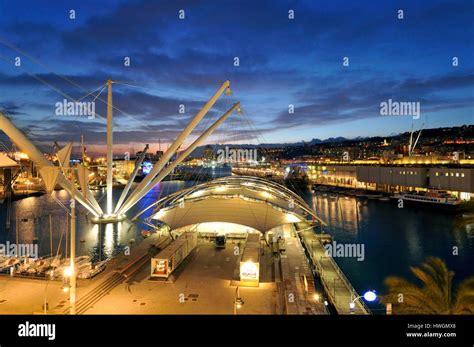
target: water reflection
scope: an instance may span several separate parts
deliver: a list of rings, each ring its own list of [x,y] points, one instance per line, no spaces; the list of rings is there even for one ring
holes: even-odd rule
[[[358,218],[360,218],[359,204],[355,198],[347,198],[342,197],[336,198],[330,198],[326,196],[318,195],[311,197],[311,203],[316,212],[328,223],[327,232],[331,232],[333,228],[342,228],[349,232],[354,233],[358,233]],[[356,217],[358,213],[359,217]]]
[[[420,264],[428,256],[437,256],[445,260],[448,265],[456,274],[454,282],[473,275],[472,265],[474,261],[474,243],[471,230],[474,224],[474,219],[470,222],[463,217],[444,213],[419,207],[399,209],[394,201],[360,200],[353,197],[339,196],[339,204],[335,198],[321,195],[307,194],[302,196],[313,206],[317,213],[328,225],[325,229],[328,233],[332,234],[335,241],[341,243],[361,243],[365,245],[365,260],[360,262],[353,258],[339,258],[335,259],[351,282],[358,291],[362,292],[373,287],[383,293],[386,289],[383,281],[387,276],[396,275],[410,278],[412,275],[408,267]],[[458,247],[458,255],[453,255],[453,247]]]
[[[410,257],[417,260],[417,262],[420,262],[424,259],[419,256],[422,254],[419,234],[417,232],[417,227],[419,226],[409,223],[408,222],[403,230],[400,230],[404,235],[406,239],[407,250],[410,254]]]
[[[398,209],[394,201],[385,202],[374,200],[358,200],[353,197],[331,197],[302,192],[302,196],[328,225],[325,229],[332,234],[337,242],[346,243],[363,243],[365,247],[365,261],[359,262],[353,258],[341,258],[335,259],[358,291],[363,292],[368,289],[385,290],[383,282],[388,275],[411,276],[409,267],[418,264],[427,256],[438,256],[445,260],[450,268],[456,272],[455,281],[473,275],[472,266],[474,260],[473,221],[467,221],[461,216],[453,216],[433,211],[414,208]],[[23,243],[37,242],[41,257],[52,253],[68,254],[69,223],[65,212],[51,196],[43,195],[13,202],[11,213],[12,217],[10,229],[6,228],[7,214],[5,205],[0,205],[0,243],[15,242],[16,238]],[[133,238],[138,244],[141,240],[140,231],[144,226],[137,222],[124,221],[116,224],[100,225],[92,224],[86,210],[78,206],[76,246],[78,255],[91,255],[94,260],[103,260],[123,252]],[[158,184],[133,208],[127,213],[131,217],[161,197],[195,184],[196,182],[171,181]],[[52,194],[66,206],[70,196],[64,191],[57,191]],[[95,191],[94,194],[100,201],[101,206],[105,207],[105,191]],[[114,189],[113,196],[116,202],[122,190]],[[458,247],[458,255],[453,255],[453,247]],[[152,213],[151,209],[146,212],[145,217]],[[50,229],[49,214],[52,221]]]
[[[37,243],[40,257],[52,254],[60,254],[65,257],[70,253],[69,246],[69,236],[70,230],[68,213],[50,196],[44,195],[39,197],[32,197],[12,202],[11,217],[11,223],[8,229],[7,224],[7,210],[5,204],[0,205],[0,242],[4,243],[8,240],[15,243],[18,237],[18,243]],[[125,252],[125,247],[130,245],[130,240],[134,239],[138,244],[141,240],[140,231],[143,226],[138,222],[132,222],[128,220],[115,224],[94,224],[90,222],[91,216],[82,206],[77,206],[77,214],[76,239],[77,255],[89,255],[95,260],[109,259],[117,254]],[[159,198],[192,185],[197,182],[170,181],[158,184],[135,206],[128,213],[129,217],[134,216],[137,212],[151,204]],[[69,196],[66,191],[62,190],[51,193],[65,206],[69,206]],[[92,191],[102,207],[105,208],[105,190]],[[113,194],[114,201],[118,201],[121,191],[120,189],[114,189]],[[153,210],[149,210],[144,216],[151,214]]]

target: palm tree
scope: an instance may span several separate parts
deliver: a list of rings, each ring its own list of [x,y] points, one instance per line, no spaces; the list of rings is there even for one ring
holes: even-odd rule
[[[454,272],[449,270],[443,260],[437,257],[427,257],[424,263],[419,267],[410,267],[410,270],[421,283],[421,287],[403,278],[392,276],[386,278],[385,283],[389,289],[389,293],[380,299],[384,304],[393,303],[393,314],[474,314],[474,277],[467,278],[459,284],[456,293],[453,292],[452,283]]]

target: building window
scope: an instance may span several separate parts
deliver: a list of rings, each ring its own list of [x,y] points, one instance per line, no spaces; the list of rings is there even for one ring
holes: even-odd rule
[[[459,177],[459,173],[456,173],[456,177]]]
[[[445,176],[448,177],[449,175],[448,171],[447,173],[446,171]]]
[[[465,174],[463,173],[461,173],[461,177],[465,177]]]
[[[439,173],[437,172],[436,171],[435,176],[439,176]]]

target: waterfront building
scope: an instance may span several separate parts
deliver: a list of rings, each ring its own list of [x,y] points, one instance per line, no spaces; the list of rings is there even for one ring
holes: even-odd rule
[[[319,184],[358,189],[378,190],[388,192],[395,192],[417,190],[445,190],[462,200],[469,200],[474,199],[474,168],[470,165],[453,164],[449,165],[436,164],[424,165],[420,164],[408,165],[383,165],[378,160],[353,161],[349,163],[327,164],[322,164],[288,161],[280,167],[266,168],[260,167],[256,168],[242,167],[233,170],[236,174],[253,175],[261,177],[272,177],[277,180],[282,177],[285,167],[289,165],[300,165],[306,169],[309,180],[313,184]]]
[[[128,179],[132,173],[135,167],[135,159],[117,159],[117,157],[114,161],[115,170],[115,174],[121,177]]]

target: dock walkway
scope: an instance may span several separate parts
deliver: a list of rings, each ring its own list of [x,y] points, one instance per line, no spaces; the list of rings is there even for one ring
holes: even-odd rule
[[[299,223],[297,227],[300,238],[304,244],[319,275],[322,283],[329,298],[339,314],[351,314],[350,305],[353,299],[359,296],[356,291],[332,257],[326,254],[321,238],[315,233],[308,223]],[[361,298],[354,301],[355,306],[353,310],[353,314],[366,315],[370,314],[370,311]]]
[[[285,300],[286,314],[328,314],[325,306],[319,297],[315,297],[316,292],[311,268],[299,239],[296,235],[293,225],[288,224],[277,228],[282,229],[284,235],[285,245],[285,249],[284,253],[280,255],[281,275],[283,290],[283,295]]]

